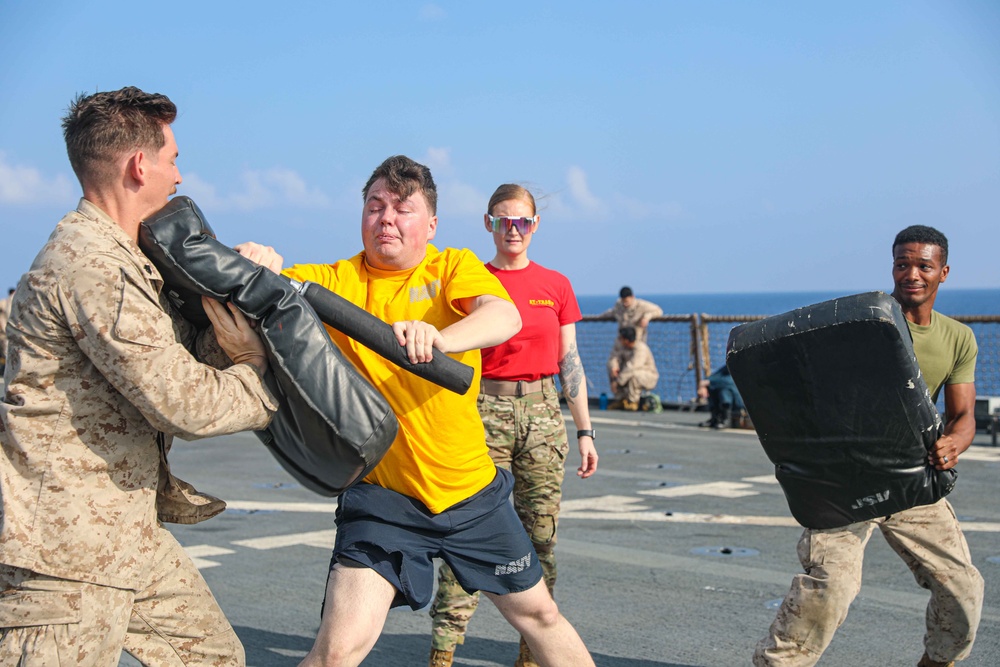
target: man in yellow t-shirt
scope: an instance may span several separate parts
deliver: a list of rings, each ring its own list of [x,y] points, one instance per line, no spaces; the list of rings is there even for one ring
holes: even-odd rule
[[[416,610],[429,604],[434,585],[433,557],[445,559],[467,591],[482,590],[526,640],[542,665],[588,666],[594,664],[578,634],[558,610],[543,581],[537,556],[508,498],[513,484],[509,471],[497,469],[488,454],[475,391],[461,397],[405,371],[332,328],[329,333],[340,349],[388,400],[399,420],[398,436],[381,462],[364,481],[340,495],[336,519],[338,529],[319,632],[315,644],[301,665],[358,665],[376,643],[390,607],[405,604]],[[480,375],[480,348],[501,344],[520,329],[520,316],[500,283],[469,250],[438,250],[429,243],[437,233],[436,188],[429,169],[404,156],[393,156],[376,168],[363,189],[362,253],[329,265],[294,265],[283,273],[297,280],[320,284],[390,324],[412,363],[429,363],[435,348],[473,366]],[[244,256],[280,272],[284,259],[270,248],[248,242],[236,247]]]

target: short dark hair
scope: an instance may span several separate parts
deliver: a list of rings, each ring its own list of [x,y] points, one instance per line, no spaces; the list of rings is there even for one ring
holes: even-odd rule
[[[897,234],[893,242],[892,248],[893,254],[897,246],[910,243],[916,243],[933,245],[937,246],[941,249],[942,263],[947,265],[948,257],[948,241],[945,235],[938,230],[932,227],[921,225],[913,225],[904,229]]]
[[[117,176],[112,170],[115,162],[129,152],[140,149],[160,151],[165,143],[163,127],[172,123],[177,116],[176,106],[164,94],[148,93],[130,85],[117,91],[99,92],[89,95],[80,94],[74,100],[62,122],[69,160],[74,171],[81,183],[106,183]]]
[[[623,286],[620,290],[619,294],[620,298],[624,298],[633,296],[633,292],[631,288],[627,286]]]
[[[410,197],[414,192],[420,192],[424,195],[432,215],[436,215],[437,193],[435,184],[429,168],[404,155],[396,155],[388,158],[374,170],[364,187],[362,193],[365,201],[373,184],[380,179],[384,179],[388,190],[402,199]]]
[[[623,339],[629,342],[634,342],[636,339],[636,329],[630,326],[626,326],[619,329],[619,336]]]

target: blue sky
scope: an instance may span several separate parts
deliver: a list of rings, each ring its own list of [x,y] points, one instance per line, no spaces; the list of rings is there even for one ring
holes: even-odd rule
[[[439,244],[471,248],[486,261],[494,249],[480,223],[489,195],[502,182],[527,183],[540,197],[542,224],[531,248],[531,258],[568,275],[579,294],[612,294],[625,283],[642,293],[868,290],[889,287],[890,239],[905,225],[917,223],[938,226],[951,238],[951,288],[1000,287],[996,242],[1000,219],[1000,4],[990,0],[847,2],[438,2],[221,2],[178,0],[168,3],[3,0],[0,4],[0,284],[14,284],[62,214],[74,207],[80,191],[65,156],[59,120],[75,94],[132,85],[171,96],[181,111],[174,128],[180,148],[181,192],[195,199],[224,243],[257,240],[274,246],[291,262],[329,262],[360,250],[360,189],[375,166],[390,154],[404,153],[431,166],[439,187]]]

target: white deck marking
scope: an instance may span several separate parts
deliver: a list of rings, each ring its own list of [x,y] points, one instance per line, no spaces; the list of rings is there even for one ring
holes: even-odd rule
[[[742,478],[742,481],[751,483],[772,484],[778,484],[776,477],[772,474],[767,475],[762,475],[758,476],[746,477]]]
[[[331,514],[335,512],[337,506],[336,502],[322,503],[296,502],[271,502],[249,501],[227,501],[227,509],[247,511],[268,511],[327,513]]]
[[[259,550],[266,550],[301,545],[322,548],[332,550],[335,541],[336,529],[324,530],[264,537],[233,541],[231,544]]]
[[[960,462],[968,460],[973,461],[1000,462],[1000,447],[995,447],[976,446],[970,448],[960,455]]]
[[[738,498],[760,494],[756,491],[748,490],[752,488],[750,484],[738,482],[712,482],[710,483],[683,485],[656,489],[639,492],[640,494],[661,497],[684,497],[696,495],[703,495],[726,498]]]
[[[215,561],[209,560],[203,557],[225,555],[235,553],[233,550],[225,548],[202,544],[183,548],[194,564],[199,570],[214,567],[221,564]]]

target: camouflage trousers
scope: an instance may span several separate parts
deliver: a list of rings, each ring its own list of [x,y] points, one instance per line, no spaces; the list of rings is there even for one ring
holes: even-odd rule
[[[561,490],[569,445],[557,393],[552,381],[545,381],[543,391],[520,397],[480,395],[478,401],[479,409],[485,428],[490,454],[497,466],[511,470],[515,479],[513,495],[515,508],[535,548],[547,587],[552,591],[556,580],[555,546]],[[438,589],[430,614],[433,620],[432,646],[440,650],[453,651],[457,644],[463,643],[467,625],[478,604],[478,593],[471,595],[463,590],[446,564],[442,564],[439,572]]]
[[[634,403],[638,403],[641,397],[643,391],[655,389],[659,375],[654,371],[637,370],[625,377],[611,378],[610,382],[617,382],[618,388],[614,396],[614,400],[626,400]]]
[[[52,667],[60,665],[76,665],[117,667],[123,649],[145,664],[165,667],[201,665],[243,667],[245,663],[244,649],[201,575],[168,530],[159,528],[153,566],[146,589],[135,591],[49,577],[27,570],[0,564],[0,667]]]
[[[984,581],[972,563],[969,549],[950,504],[943,499],[931,505],[920,506],[883,518],[825,530],[805,529],[798,544],[798,556],[806,573],[796,575],[767,636],[757,645],[752,662],[758,667],[801,667],[815,665],[830,642],[836,630],[845,620],[851,603],[860,590],[864,549],[874,529],[879,528],[887,542],[909,567],[920,586],[932,592],[926,613],[925,651],[930,659],[943,663],[965,659],[970,653],[979,623],[983,604]]]

